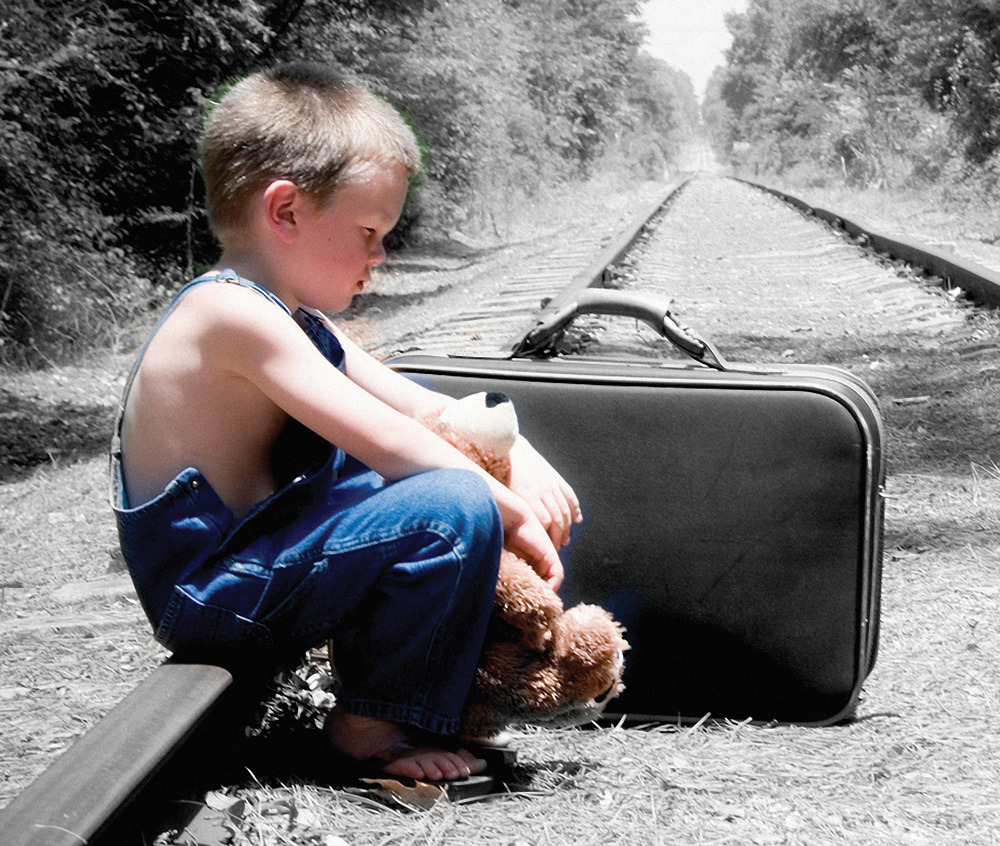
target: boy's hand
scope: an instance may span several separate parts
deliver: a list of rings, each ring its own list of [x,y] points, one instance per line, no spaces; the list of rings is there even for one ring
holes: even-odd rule
[[[553,544],[558,547],[569,543],[572,524],[581,522],[582,514],[579,502],[572,488],[523,437],[519,437],[510,453],[511,463],[511,490],[525,500],[548,534]]]
[[[525,519],[504,526],[505,544],[514,552],[522,557],[554,590],[558,590],[564,579],[564,570],[555,548],[545,531],[533,515],[528,514]]]

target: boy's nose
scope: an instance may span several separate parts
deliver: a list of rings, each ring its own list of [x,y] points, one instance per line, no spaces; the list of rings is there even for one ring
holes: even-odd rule
[[[382,263],[386,258],[386,252],[383,244],[380,242],[370,251],[369,260],[369,266],[375,266]]]

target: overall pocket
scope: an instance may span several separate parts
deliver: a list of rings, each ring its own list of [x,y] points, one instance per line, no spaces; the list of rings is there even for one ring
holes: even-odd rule
[[[156,639],[172,652],[220,652],[231,653],[241,651],[268,650],[273,646],[272,634],[267,627],[227,609],[198,601],[189,595],[184,588],[177,586],[174,590],[155,635]]]
[[[259,601],[252,614],[254,619],[261,620],[282,619],[295,609],[302,598],[302,594],[310,589],[311,576],[317,567],[324,567],[324,561],[303,561],[273,566]]]

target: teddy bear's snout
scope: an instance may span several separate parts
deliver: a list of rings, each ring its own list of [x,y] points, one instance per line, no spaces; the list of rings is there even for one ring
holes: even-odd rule
[[[618,696],[624,689],[621,679],[624,666],[624,653],[622,649],[617,650],[616,670],[615,677],[606,689],[592,700],[595,706],[602,708],[612,699]]]
[[[602,693],[597,696],[593,701],[595,706],[602,707],[606,705],[608,701],[616,695],[618,682],[614,682]]]

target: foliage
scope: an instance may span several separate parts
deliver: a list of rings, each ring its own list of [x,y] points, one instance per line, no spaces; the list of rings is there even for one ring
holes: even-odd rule
[[[629,157],[639,165],[642,175],[652,177],[660,175],[670,161],[676,157],[682,145],[700,134],[701,118],[692,82],[689,77],[661,60],[645,55],[640,55],[637,64],[637,73],[630,88],[629,103],[631,108],[626,117],[633,149]]]
[[[734,113],[722,96],[722,87],[726,79],[727,70],[721,65],[715,68],[708,80],[701,112],[706,137],[718,160],[723,161],[735,154],[732,145],[734,136]]]
[[[639,68],[638,48],[644,33],[632,18],[638,9],[634,0],[551,0],[530,4],[484,0],[439,0],[396,20],[370,15],[365,20],[330,18],[325,24],[303,31],[300,44],[308,54],[333,55],[404,108],[423,132],[432,155],[422,204],[414,213],[428,215],[435,221],[455,225],[483,223],[490,218],[492,197],[531,197],[548,184],[588,175],[606,147],[618,137],[632,110],[627,98]]]
[[[987,0],[751,0],[746,12],[728,17],[733,39],[728,66],[714,91],[709,115],[713,136],[722,148],[736,144],[754,168],[782,174],[803,166],[838,171],[851,183],[868,186],[917,184],[955,172],[955,157],[976,164],[986,163],[1000,146],[1000,7]]]
[[[262,65],[291,57],[330,61],[400,105],[420,130],[432,155],[422,193],[407,212],[402,232],[432,226],[480,227],[492,221],[501,200],[511,205],[559,182],[588,177],[614,154],[630,176],[659,176],[687,128],[698,123],[693,93],[673,71],[642,56],[638,0],[503,0],[177,0],[153,5],[143,0],[102,0],[80,5],[58,0],[28,0],[0,8],[0,195],[4,200],[0,216],[0,354],[9,360],[70,353],[81,344],[111,342],[156,293],[213,259],[215,248],[204,219],[194,148],[203,105],[220,84]]]
[[[143,273],[163,254],[161,244],[169,237],[185,233],[192,190],[191,127],[198,113],[201,87],[217,79],[223,66],[230,70],[239,56],[259,54],[245,49],[269,32],[260,6],[250,0],[214,4],[184,0],[155,8],[139,0],[114,0],[69,6],[55,0],[29,0],[5,6],[0,21],[0,137],[5,152],[0,167],[0,230],[5,256],[0,269],[0,343],[9,360],[68,354],[84,346],[115,341],[149,296]],[[146,246],[146,257],[135,249]]]

